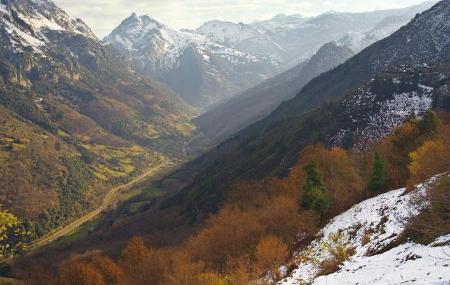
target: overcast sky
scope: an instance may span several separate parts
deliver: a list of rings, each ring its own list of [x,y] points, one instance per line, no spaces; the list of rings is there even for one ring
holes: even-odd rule
[[[71,15],[82,19],[101,37],[106,35],[126,17],[135,12],[140,15],[146,14],[173,28],[196,28],[204,22],[215,19],[246,23],[270,18],[277,14],[301,14],[311,16],[332,10],[337,11],[350,11],[355,12],[404,7],[424,2],[425,0],[309,0],[76,0],[53,0]]]

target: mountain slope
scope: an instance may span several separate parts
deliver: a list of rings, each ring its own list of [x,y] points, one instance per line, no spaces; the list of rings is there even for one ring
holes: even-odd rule
[[[384,18],[371,29],[364,32],[352,32],[347,34],[342,38],[337,41],[339,44],[344,45],[352,49],[356,54],[370,45],[387,37],[395,32],[408,23],[419,13],[429,8],[439,1],[430,1],[411,7],[405,8],[402,13],[392,14]]]
[[[318,106],[326,100],[341,96],[347,91],[354,88],[374,75],[389,66],[403,64],[403,63],[412,65],[425,63],[429,64],[438,63],[443,60],[447,61],[450,55],[448,31],[450,27],[450,22],[445,19],[450,9],[448,0],[444,0],[429,10],[419,15],[410,23],[389,37],[374,44],[351,59],[345,64],[334,70],[316,78],[311,82],[292,100],[284,104],[273,114],[266,121],[273,121],[298,115],[307,110]]]
[[[442,236],[429,245],[422,245],[412,242],[400,243],[401,236],[405,230],[408,221],[419,214],[426,205],[417,197],[424,197],[428,188],[440,177],[437,176],[418,186],[415,190],[408,192],[404,189],[395,190],[365,201],[355,206],[346,212],[336,217],[322,229],[317,238],[306,248],[296,254],[296,269],[285,279],[277,284],[289,285],[300,284],[400,284],[408,283],[417,284],[446,284],[450,276],[449,271],[445,269],[448,262],[448,244],[450,240],[450,235]],[[321,263],[331,257],[330,251],[340,246],[346,249],[354,249],[355,253],[334,273],[321,276]]]
[[[77,30],[81,22],[73,20],[51,2],[15,1],[7,1],[2,16],[0,36],[4,44],[1,50],[1,57],[5,66],[3,75],[6,88],[11,83],[17,82],[27,88],[36,89],[40,84],[50,86],[54,88],[65,88],[67,93],[65,98],[78,107],[83,114],[93,119],[104,128],[118,135],[139,140],[147,140],[150,145],[152,137],[131,129],[140,127],[133,120],[143,120],[154,121],[155,126],[169,123],[167,112],[181,115],[192,113],[184,102],[174,94],[167,90],[160,84],[150,79],[141,80],[131,72],[130,68],[119,55],[96,40],[86,26],[82,26],[81,31],[88,31],[84,34]],[[83,101],[78,93],[85,92]],[[166,102],[166,107],[162,107],[161,102]],[[127,122],[127,127],[119,125]],[[128,89],[127,93],[123,93],[124,89]],[[125,98],[124,94],[128,94],[129,98]],[[101,117],[103,114],[110,117]],[[57,19],[53,21],[51,17]]]
[[[88,27],[80,20],[73,19],[49,0],[1,0],[0,11],[0,116],[0,174],[1,204],[25,221],[29,221],[35,235],[39,236],[79,215],[99,202],[110,185],[122,182],[139,173],[146,168],[157,165],[173,157],[183,156],[178,150],[194,128],[189,121],[194,112],[183,100],[154,80],[136,76],[120,54],[98,41]]]
[[[274,113],[267,121],[274,121],[278,119],[299,115],[304,111],[320,104],[327,97],[337,97],[358,85],[363,81],[367,80],[375,74],[389,66],[404,63],[411,64],[415,64],[439,62],[440,59],[448,61],[448,48],[441,48],[449,44],[448,35],[449,23],[445,18],[448,13],[448,1],[442,1],[434,8],[420,15],[407,26],[395,33],[387,39],[379,42],[369,48],[356,56],[340,67],[315,79],[309,84],[292,100],[286,103]],[[437,38],[435,44],[432,37]]]
[[[416,111],[418,115],[432,106],[438,108],[448,108],[448,84],[450,59],[448,50],[450,29],[450,0],[445,0],[417,17],[407,26],[388,38],[375,44],[337,68],[314,79],[293,99],[283,104],[267,118],[243,130],[237,135],[168,177],[168,181],[172,178],[183,181],[180,193],[167,201],[167,205],[180,205],[192,216],[199,216],[217,209],[228,186],[240,179],[261,179],[268,176],[281,175],[287,171],[295,161],[299,152],[306,144],[317,143],[332,145],[332,138],[353,124],[354,128],[338,142],[344,146],[353,145],[361,139],[359,131],[372,122],[381,122],[376,118],[392,107],[386,117],[381,116],[383,135],[389,132],[396,125]],[[350,108],[344,103],[349,100],[355,102],[361,112],[352,113]],[[368,85],[373,95],[361,96]],[[394,65],[391,71],[376,75],[377,72],[387,69],[390,65]],[[439,67],[426,67],[433,64],[443,64]],[[334,102],[323,103],[334,98]],[[401,77],[399,85],[394,84]],[[433,96],[432,105],[429,96]],[[438,102],[447,102],[442,106]],[[342,98],[346,92],[348,97]],[[364,116],[371,116],[369,120]],[[164,187],[164,180],[160,186]]]
[[[228,101],[209,111],[194,120],[198,127],[199,126],[206,136],[218,142],[222,141],[229,136],[263,118],[267,116],[278,107],[280,103],[293,98],[299,90],[313,78],[339,65],[354,55],[352,51],[345,47],[340,47],[333,43],[328,43],[319,49],[319,50],[310,60],[291,69],[248,90],[241,94],[237,95]]]
[[[284,175],[296,161],[299,153],[306,145],[320,143],[332,147],[336,146],[349,147],[381,138],[389,134],[413,113],[419,117],[430,108],[450,110],[449,100],[450,94],[448,89],[450,76],[448,64],[440,67],[394,68],[377,76],[339,101],[322,105],[321,107],[294,118],[286,119],[265,127],[263,131],[255,131],[248,128],[206,154],[178,170],[160,183],[159,187],[165,189],[172,179],[183,181],[180,192],[167,200],[165,206],[182,207],[189,217],[202,217],[211,211],[216,211],[230,185],[239,180],[258,180],[267,177]]]
[[[104,41],[122,51],[130,60],[139,72],[153,76],[165,83],[178,93],[187,101],[195,106],[203,108],[241,90],[252,86],[277,73],[278,69],[277,63],[265,57],[259,57],[222,45],[210,40],[205,36],[187,31],[176,31],[161,24],[148,16],[138,16],[134,14],[122,22]]]
[[[419,5],[397,10],[378,11],[370,13],[356,14],[334,13],[322,15],[316,18],[305,18],[298,16],[289,17],[280,15],[271,20],[251,25],[224,23],[216,21],[206,23],[197,30],[217,41],[233,46],[238,46],[243,42],[253,40],[263,30],[273,30],[275,34],[291,33],[296,29],[303,29],[312,25],[317,29],[317,33],[322,35],[327,26],[323,23],[334,22],[339,26],[347,22],[347,27],[340,27],[345,31],[351,31],[344,37],[337,40],[337,45],[343,48],[340,52],[336,46],[332,51],[330,44],[325,44],[310,61],[308,66],[299,65],[240,94],[236,94],[228,101],[210,110],[198,118],[196,122],[202,129],[207,137],[215,142],[219,142],[238,131],[267,116],[282,102],[293,98],[310,80],[342,63],[353,54],[349,49],[358,52],[370,45],[390,35],[410,21],[416,13],[423,10],[432,5],[432,1]],[[256,46],[268,47],[267,38],[273,33],[265,31],[265,43]],[[313,64],[325,64],[322,68],[317,69]],[[322,57],[330,62],[315,62]],[[329,37],[337,39],[336,32]],[[336,59],[329,57],[335,52]],[[291,43],[296,38],[291,37]]]

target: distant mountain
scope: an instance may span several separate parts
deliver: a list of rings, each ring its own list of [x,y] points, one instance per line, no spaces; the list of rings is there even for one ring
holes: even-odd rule
[[[49,0],[0,0],[0,134],[0,205],[18,215],[21,220],[33,222],[36,235],[40,235],[79,215],[100,201],[106,188],[111,184],[123,181],[149,167],[158,165],[170,157],[180,157],[182,144],[190,135],[194,128],[189,122],[194,113],[191,107],[177,95],[155,80],[137,76],[122,56],[113,49],[102,44],[81,20],[73,19]]]
[[[373,11],[374,12],[355,13],[328,12],[315,17],[304,17],[300,15],[278,15],[269,20],[248,24],[236,24],[217,21],[207,22],[196,31],[222,44],[253,54],[270,57],[281,62],[286,68],[295,66],[296,64],[308,59],[323,45],[331,41],[337,41],[347,36],[355,34],[364,35],[368,38],[365,42],[358,45],[353,52],[358,52],[363,48],[389,35],[408,22],[417,14],[431,7],[437,1],[430,1],[422,4],[400,9]],[[347,46],[352,48],[355,46]]]
[[[204,108],[239,91],[250,87],[274,75],[279,72],[278,63],[266,57],[256,56],[215,42],[200,34],[187,31],[176,31],[147,16],[138,16],[134,14],[122,22],[104,41],[120,50],[129,57],[133,65],[143,74],[151,75],[165,83],[184,98],[188,102],[197,107]]]
[[[186,30],[176,31],[147,16],[132,15],[123,21],[104,41],[121,50],[139,73],[154,77],[163,82],[194,106],[206,109],[211,106],[225,101],[230,97],[256,85],[307,60],[317,52],[319,48],[330,41],[339,40],[341,45],[345,45],[358,51],[362,48],[394,32],[394,28],[388,29],[384,23],[393,18],[398,18],[395,22],[395,28],[407,23],[415,14],[428,8],[433,4],[428,3],[403,9],[378,11],[363,13],[329,13],[309,18],[298,15],[279,15],[269,20],[250,24],[225,22],[216,20],[205,23],[195,30]],[[375,31],[383,31],[375,35],[370,32],[380,26],[382,27]],[[364,39],[359,40],[349,36],[355,34]]]
[[[310,60],[299,65],[242,93],[237,95],[228,101],[209,111],[197,118],[195,122],[201,129],[207,137],[217,142],[221,142],[229,136],[265,117],[273,111],[284,101],[292,99],[302,87],[315,77],[339,65],[354,55],[353,51],[345,46],[341,47],[332,42],[322,46],[319,50]]]
[[[317,143],[348,146],[356,144],[361,140],[374,139],[384,136],[414,112],[419,116],[431,107],[450,109],[448,82],[450,75],[450,20],[450,0],[444,0],[418,16],[406,26],[387,38],[374,44],[338,67],[315,78],[298,93],[295,98],[284,103],[268,117],[241,131],[235,136],[199,158],[187,164],[158,185],[162,187],[172,179],[178,179],[183,186],[181,191],[166,202],[166,206],[182,207],[190,217],[203,217],[218,208],[228,186],[241,179],[261,179],[268,176],[282,175],[296,162],[298,153],[306,144]]]
[[[419,5],[410,7],[405,9],[400,13],[394,14],[387,17],[382,20],[371,29],[365,32],[353,32],[349,33],[342,38],[337,41],[339,45],[344,45],[352,49],[356,54],[362,50],[372,44],[387,37],[411,21],[412,18],[418,13],[429,8],[438,1],[430,1]]]
[[[271,19],[257,22],[250,24],[254,27],[259,29],[268,30],[275,32],[281,32],[294,29],[301,27],[303,24],[314,17],[308,17],[297,14],[291,15],[282,14],[278,14]]]
[[[205,23],[193,32],[195,32],[206,36],[217,42],[222,43],[228,45],[234,45],[238,43],[255,37],[258,37],[262,34],[258,30],[249,25],[241,23],[237,24],[236,23],[214,20]]]

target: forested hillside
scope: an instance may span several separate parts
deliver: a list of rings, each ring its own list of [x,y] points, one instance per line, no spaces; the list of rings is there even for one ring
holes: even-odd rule
[[[448,233],[448,172],[450,168],[450,117],[447,111],[437,115],[429,111],[422,119],[411,118],[395,131],[392,135],[361,150],[357,148],[346,150],[339,148],[330,149],[320,145],[309,145],[302,150],[297,161],[285,179],[276,178],[259,181],[241,181],[233,185],[226,195],[224,205],[218,213],[209,217],[204,227],[180,245],[173,247],[152,246],[152,237],[131,237],[119,254],[107,255],[111,247],[102,254],[92,250],[56,268],[35,265],[20,278],[32,280],[34,284],[88,284],[89,280],[95,280],[96,284],[203,284],[207,285],[228,284],[244,285],[256,280],[262,284],[273,284],[294,272],[294,277],[286,279],[284,284],[302,284],[299,278],[312,278],[337,272],[346,261],[353,259],[363,262],[362,258],[384,253],[410,239],[425,246]],[[414,185],[431,177],[437,173],[442,173],[410,193],[405,189],[387,192],[399,183],[414,189]],[[439,261],[432,278],[445,277],[444,263]],[[131,236],[136,229],[127,222],[117,226],[109,233],[117,237],[117,228],[126,226]],[[295,268],[303,263],[310,264],[315,275],[303,274],[304,267]],[[364,211],[373,211],[370,217],[375,223],[366,222]],[[356,218],[361,224],[350,224],[348,216]],[[98,245],[109,239],[103,232],[101,242],[92,242]],[[51,260],[40,257],[41,264],[51,264]],[[396,215],[404,215],[403,224],[395,219]],[[375,196],[347,212],[353,205]],[[418,257],[428,262],[428,256]],[[331,220],[330,225],[318,231]]]
[[[448,1],[441,1],[431,9],[417,16],[412,22],[384,40],[376,43],[337,68],[314,79],[293,99],[283,104],[268,117],[243,130],[233,137],[202,156],[181,168],[158,185],[164,189],[166,181],[180,180],[179,194],[168,200],[166,205],[180,207],[191,216],[200,216],[218,209],[226,188],[238,179],[256,179],[285,174],[293,164],[299,152],[308,143],[318,143],[349,147],[361,141],[367,141],[366,133],[360,131],[373,128],[371,136],[375,139],[387,134],[413,113],[420,116],[430,108],[448,109],[448,64],[450,59],[448,52],[449,39],[447,35],[450,29],[447,19],[450,14],[450,6]]]
[[[0,38],[2,43],[0,50],[0,203],[29,227],[31,238],[40,236],[97,205],[110,186],[124,181],[150,167],[154,167],[170,159],[182,157],[181,146],[194,130],[189,121],[194,112],[184,101],[161,84],[149,78],[141,78],[134,74],[129,66],[117,52],[99,42],[87,26],[80,20],[71,19],[65,12],[49,1],[2,0],[0,12]]]

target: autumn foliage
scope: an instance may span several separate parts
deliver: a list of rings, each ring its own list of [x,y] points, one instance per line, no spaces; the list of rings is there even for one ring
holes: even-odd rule
[[[441,176],[435,182],[427,191],[424,195],[419,195],[418,199],[426,200],[428,204],[422,212],[408,223],[406,232],[404,234],[404,239],[411,239],[419,243],[427,244],[433,241],[437,238],[450,232],[450,178],[447,176]]]
[[[165,248],[153,248],[141,238],[132,238],[123,249],[119,257],[112,259],[98,254],[73,260],[61,266],[58,275],[59,284],[66,285],[116,284],[153,285],[246,285],[255,280],[263,284],[279,278],[278,268],[287,261],[294,251],[309,242],[328,219],[348,209],[362,200],[386,190],[422,181],[433,175],[450,171],[450,121],[444,118],[439,122],[434,113],[429,113],[422,119],[412,118],[390,136],[361,149],[346,150],[337,148],[329,149],[321,145],[312,145],[305,147],[287,177],[269,179],[262,181],[242,181],[234,185],[226,194],[226,200],[221,210],[207,220],[202,230],[177,247]],[[426,214],[426,219],[433,218],[437,224],[422,228],[427,232],[415,233],[419,236],[432,235],[448,225],[448,181],[442,181],[428,194],[431,205]],[[325,272],[331,272],[354,253],[352,248],[340,243],[337,236],[330,249],[330,254],[334,258],[320,265]],[[314,208],[299,202],[312,188],[327,196],[328,205],[319,212]],[[417,225],[422,225],[425,220],[417,219]],[[370,184],[376,184],[376,190],[371,191]]]

